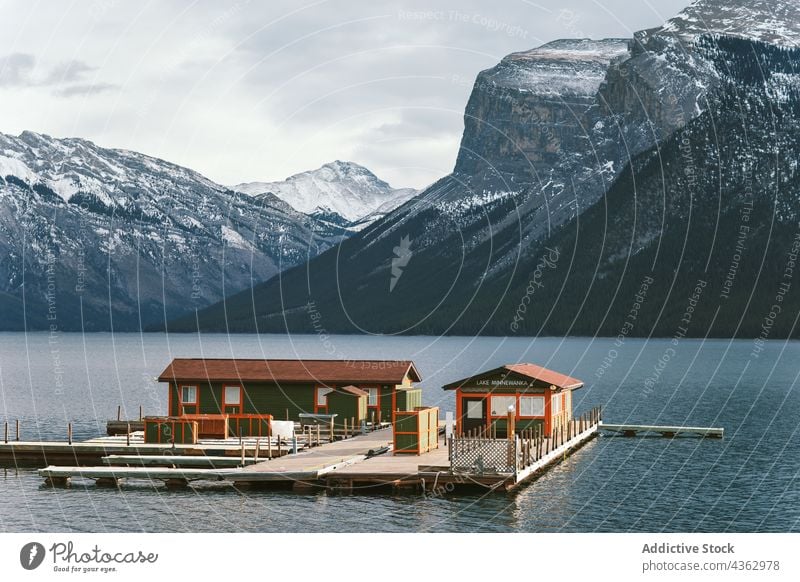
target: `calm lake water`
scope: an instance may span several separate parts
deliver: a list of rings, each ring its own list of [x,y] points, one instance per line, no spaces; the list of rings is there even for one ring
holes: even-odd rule
[[[0,531],[248,531],[271,532],[319,531],[386,532],[433,531],[475,532],[644,531],[716,532],[800,531],[800,397],[797,386],[800,369],[800,342],[771,342],[755,357],[752,340],[683,340],[675,347],[667,340],[628,340],[620,347],[610,339],[369,337],[259,336],[128,334],[7,334],[0,334],[0,422],[21,419],[24,439],[65,439],[67,422],[74,422],[76,439],[104,434],[106,420],[115,416],[118,404],[125,407],[128,417],[136,417],[141,404],[146,414],[166,413],[165,389],[153,380],[173,357],[374,358],[413,359],[422,373],[425,403],[453,411],[453,396],[440,390],[442,384],[506,363],[529,360],[581,378],[587,385],[574,396],[576,414],[602,404],[606,421],[725,427],[725,440],[599,437],[517,494],[509,495],[342,495],[239,491],[230,486],[204,486],[177,492],[142,484],[126,484],[119,490],[98,488],[77,480],[70,489],[46,489],[34,470],[0,469]]]

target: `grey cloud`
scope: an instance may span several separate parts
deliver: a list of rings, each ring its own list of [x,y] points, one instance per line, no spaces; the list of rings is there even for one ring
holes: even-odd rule
[[[615,0],[313,0],[230,1],[200,0],[148,3],[112,2],[113,10],[80,11],[66,4],[51,22],[28,17],[29,1],[5,0],[4,7],[17,6],[18,17],[4,20],[25,23],[14,55],[0,56],[0,86],[39,86],[65,113],[43,129],[74,133],[112,145],[158,154],[201,171],[217,181],[235,183],[248,179],[274,180],[336,158],[355,156],[382,177],[392,178],[392,168],[452,168],[463,126],[463,114],[476,74],[512,52],[527,50],[557,38],[629,37],[634,30],[657,26],[683,8],[690,0],[645,1]],[[191,128],[194,139],[164,138],[164,127]],[[92,95],[98,105],[90,111],[73,109],[80,107],[79,95]],[[30,125],[38,122],[20,98],[18,116]],[[112,82],[125,78],[125,98],[113,93]],[[398,185],[405,185],[406,171],[396,171]],[[230,144],[223,154],[213,146],[221,141]],[[127,130],[133,122],[138,126],[134,135]],[[65,61],[51,60],[54,55],[64,55]],[[210,123],[196,123],[204,115]],[[6,36],[15,30],[6,25]]]
[[[105,83],[97,83],[95,84],[89,83],[87,84],[73,84],[60,89],[55,90],[54,94],[60,97],[67,97],[93,95],[117,89],[117,85]]]
[[[0,57],[0,87],[54,87],[53,94],[60,97],[69,97],[77,95],[87,95],[101,93],[115,88],[113,84],[103,83],[91,83],[86,80],[87,74],[97,69],[79,60],[62,61],[49,68],[37,66],[37,61],[34,55],[23,53],[15,53]]]
[[[31,74],[35,66],[35,58],[33,55],[21,53],[16,53],[5,56],[0,56],[0,87],[4,87],[25,86],[30,84],[30,80]]]
[[[59,63],[50,69],[41,84],[46,85],[59,85],[68,83],[81,81],[85,78],[86,74],[97,69],[81,61],[74,60]]]

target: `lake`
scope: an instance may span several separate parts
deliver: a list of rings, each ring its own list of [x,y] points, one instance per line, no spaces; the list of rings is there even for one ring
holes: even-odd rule
[[[800,369],[800,342],[771,341],[759,352],[751,340],[624,340],[581,338],[511,338],[218,335],[0,333],[0,422],[21,419],[23,439],[65,439],[67,422],[73,422],[76,439],[105,434],[105,424],[122,404],[127,417],[135,418],[141,404],[145,414],[166,414],[166,389],[154,379],[173,357],[351,358],[414,359],[423,377],[424,403],[453,411],[453,395],[440,389],[443,384],[503,364],[528,360],[580,378],[587,384],[573,396],[576,414],[602,404],[606,422],[724,426],[725,439],[599,437],[516,494],[424,496],[420,494],[378,495],[241,491],[226,485],[172,491],[136,482],[108,490],[77,479],[70,489],[47,489],[34,470],[0,469],[0,531],[317,532],[587,532],[604,531],[627,532],[783,532],[800,530],[800,397],[797,386]]]

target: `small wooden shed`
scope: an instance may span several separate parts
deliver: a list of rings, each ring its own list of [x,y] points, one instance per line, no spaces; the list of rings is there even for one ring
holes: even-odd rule
[[[462,433],[479,430],[506,436],[509,410],[514,410],[515,432],[542,427],[545,434],[549,434],[563,423],[572,419],[572,392],[584,386],[583,382],[567,375],[534,364],[519,363],[502,366],[446,385],[442,389],[456,391],[456,413],[458,430]]]
[[[368,420],[368,392],[351,385],[335,389],[327,393],[327,414],[337,414],[334,420],[335,426],[344,426],[345,419],[351,429],[356,429],[361,426],[362,421]]]

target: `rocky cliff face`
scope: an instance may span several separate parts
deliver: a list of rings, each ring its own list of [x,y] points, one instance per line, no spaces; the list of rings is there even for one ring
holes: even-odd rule
[[[465,131],[455,171],[411,201],[338,247],[250,292],[204,311],[199,322],[203,329],[229,329],[312,330],[306,307],[310,300],[330,331],[394,333],[618,334],[643,279],[659,280],[653,309],[632,334],[673,335],[685,310],[685,299],[703,276],[711,295],[720,296],[734,272],[723,317],[715,321],[714,302],[697,318],[711,334],[756,336],[761,316],[753,299],[772,300],[793,246],[792,221],[797,209],[795,125],[800,117],[800,78],[794,66],[800,57],[789,46],[800,30],[800,15],[795,5],[783,2],[700,0],[660,28],[639,32],[629,41],[560,41],[507,59],[478,77],[465,115]],[[177,328],[194,329],[196,321],[181,321]],[[791,309],[797,311],[797,296],[790,297]],[[400,267],[402,278],[389,276]],[[788,324],[779,333],[793,334]]]

